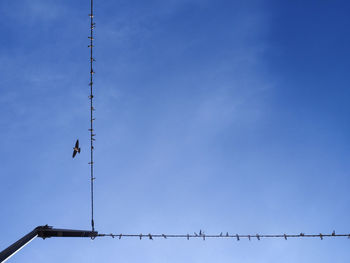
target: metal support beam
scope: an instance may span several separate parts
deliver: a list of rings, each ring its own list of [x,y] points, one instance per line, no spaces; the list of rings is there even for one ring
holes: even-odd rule
[[[0,253],[0,262],[4,262],[6,261],[21,249],[36,237],[37,237],[37,229],[35,229],[29,233],[11,245]]]
[[[31,242],[34,238],[39,237],[43,238],[43,239],[47,238],[56,237],[88,237],[93,238],[97,236],[99,232],[93,231],[80,230],[62,229],[55,229],[50,226],[46,225],[44,226],[39,226],[29,233],[11,245],[7,248],[0,252],[0,262],[2,263],[6,261],[26,245]]]

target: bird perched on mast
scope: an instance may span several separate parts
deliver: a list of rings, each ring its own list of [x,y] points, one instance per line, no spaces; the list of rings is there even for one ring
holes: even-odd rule
[[[75,144],[75,147],[73,149],[73,153],[72,157],[73,159],[76,155],[78,151],[79,154],[81,150],[79,146],[79,141],[78,138]]]

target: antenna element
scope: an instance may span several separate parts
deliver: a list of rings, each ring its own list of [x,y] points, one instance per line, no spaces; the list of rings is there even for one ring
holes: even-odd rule
[[[95,137],[93,126],[93,122],[95,119],[93,116],[93,111],[95,110],[93,106],[93,97],[94,99],[93,90],[93,76],[95,73],[93,69],[93,62],[95,62],[95,59],[93,57],[93,46],[94,48],[93,42],[94,38],[93,31],[95,27],[95,24],[93,20],[94,15],[93,12],[93,0],[89,0],[91,1],[91,10],[89,15],[91,24],[90,25],[90,36],[88,37],[90,40],[90,45],[88,46],[90,49],[90,84],[89,82],[90,90],[90,97],[89,95],[90,103],[90,130],[89,128],[90,134],[90,160],[89,164],[91,169],[90,177],[91,185],[91,225],[92,231],[93,233],[95,229],[94,224],[94,193],[93,188],[94,190],[94,180],[95,178],[93,172],[94,172],[93,167],[94,163],[93,158],[93,151],[94,147],[93,143],[95,140],[94,135]],[[94,239],[94,235],[90,238]]]

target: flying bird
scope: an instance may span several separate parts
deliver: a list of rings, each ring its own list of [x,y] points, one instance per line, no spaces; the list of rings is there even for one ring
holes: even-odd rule
[[[79,147],[79,140],[77,140],[75,144],[75,147],[73,149],[73,153],[72,157],[73,159],[76,155],[78,151],[79,154],[81,150]]]

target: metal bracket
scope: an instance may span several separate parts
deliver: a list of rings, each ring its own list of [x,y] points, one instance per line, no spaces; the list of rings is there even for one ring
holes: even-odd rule
[[[39,237],[44,239],[54,237],[84,237],[95,238],[98,234],[98,232],[94,231],[79,230],[65,229],[56,229],[51,226],[46,225],[44,226],[39,226],[29,233],[11,245],[7,248],[0,252],[0,262],[2,263],[6,261],[26,245],[31,242],[34,238]]]

